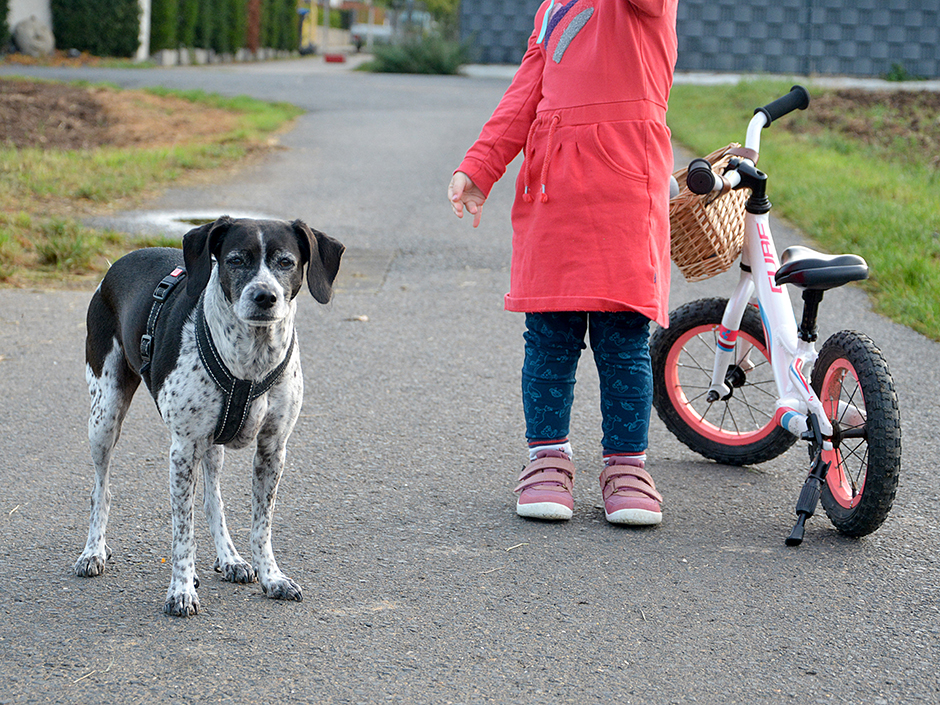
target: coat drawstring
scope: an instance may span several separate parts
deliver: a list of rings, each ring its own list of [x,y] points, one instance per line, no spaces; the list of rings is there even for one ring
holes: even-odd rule
[[[531,144],[534,132],[539,121],[536,118],[530,126],[526,141],[524,152],[524,161],[523,165],[524,175],[524,186],[523,201],[526,203],[532,203],[533,199],[529,191],[530,179],[530,166],[532,157]]]
[[[555,131],[560,119],[559,115],[554,115],[549,126],[544,159],[540,175],[541,188],[540,201],[544,203],[548,201],[546,186],[548,171],[552,155]],[[534,200],[530,192],[530,165],[533,157],[532,148],[533,135],[540,121],[536,120],[531,126],[527,137],[524,155],[524,185],[523,202],[530,203]]]
[[[540,200],[544,203],[548,201],[548,196],[546,190],[547,177],[549,165],[552,156],[553,148],[553,141],[556,127],[560,120],[559,116],[555,114],[552,119],[549,129],[547,140],[546,151],[545,157],[543,161],[541,176],[541,191]]]

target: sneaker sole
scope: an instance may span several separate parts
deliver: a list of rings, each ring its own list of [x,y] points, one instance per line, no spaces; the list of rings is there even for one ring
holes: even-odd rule
[[[521,517],[555,521],[569,520],[573,516],[573,511],[569,508],[563,505],[552,502],[537,502],[533,503],[521,504],[517,503],[516,508],[516,513]]]
[[[651,526],[660,524],[662,520],[662,513],[639,509],[622,509],[609,514],[605,514],[607,521],[614,524],[619,524],[637,526]]]

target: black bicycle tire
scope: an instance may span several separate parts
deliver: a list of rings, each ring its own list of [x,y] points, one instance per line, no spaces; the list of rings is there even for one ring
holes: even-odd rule
[[[822,346],[812,374],[812,386],[823,401],[822,385],[828,370],[839,359],[845,360],[853,368],[864,399],[867,435],[866,472],[859,502],[852,508],[845,507],[837,501],[828,482],[823,484],[820,500],[832,524],[844,535],[859,537],[872,533],[879,528],[888,516],[896,496],[901,468],[901,439],[900,414],[896,390],[883,354],[868,336],[854,331],[841,331],[832,335]]]
[[[737,466],[758,464],[774,458],[788,450],[798,438],[779,426],[773,429],[763,438],[749,444],[739,446],[724,444],[706,437],[685,421],[675,408],[667,389],[666,372],[667,359],[671,349],[689,330],[702,325],[720,325],[728,299],[717,297],[697,300],[684,305],[670,313],[670,327],[657,329],[651,339],[650,348],[653,370],[653,403],[659,417],[676,438],[696,453],[720,463]],[[754,307],[748,306],[742,318],[740,330],[765,346],[764,330],[759,314]]]

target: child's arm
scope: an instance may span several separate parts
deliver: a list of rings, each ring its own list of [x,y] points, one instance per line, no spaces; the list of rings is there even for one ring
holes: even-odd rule
[[[541,97],[541,76],[544,63],[541,48],[531,44],[512,82],[491,117],[483,127],[479,137],[468,151],[458,170],[468,174],[484,194],[488,194],[494,183],[501,178],[510,162],[518,155],[525,145],[529,130],[536,114],[536,108]]]
[[[504,174],[508,164],[515,158],[524,147],[541,98],[542,74],[544,67],[544,49],[537,43],[544,14],[550,4],[546,0],[536,14],[533,32],[528,41],[528,48],[511,84],[491,117],[484,126],[479,137],[467,153],[458,170],[466,175],[485,198],[496,181]]]

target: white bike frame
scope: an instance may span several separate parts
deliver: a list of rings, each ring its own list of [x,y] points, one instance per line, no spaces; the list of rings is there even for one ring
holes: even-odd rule
[[[777,392],[775,422],[800,438],[809,428],[808,413],[813,412],[824,437],[832,437],[833,429],[828,416],[808,380],[809,374],[817,358],[815,344],[799,339],[793,308],[786,285],[775,283],[774,276],[779,266],[768,213],[757,214],[746,212],[745,217],[745,233],[741,259],[742,269],[739,281],[727,304],[719,331],[719,340],[709,389],[724,398],[732,391],[724,379],[730,366],[737,365],[746,372],[755,367],[750,359],[752,345],[741,345],[735,353],[735,345],[745,309],[752,302],[758,306],[763,323],[767,348]],[[759,154],[761,130],[767,125],[767,116],[758,111],[748,125],[745,148]],[[733,187],[740,183],[740,176],[735,170],[722,177]]]

